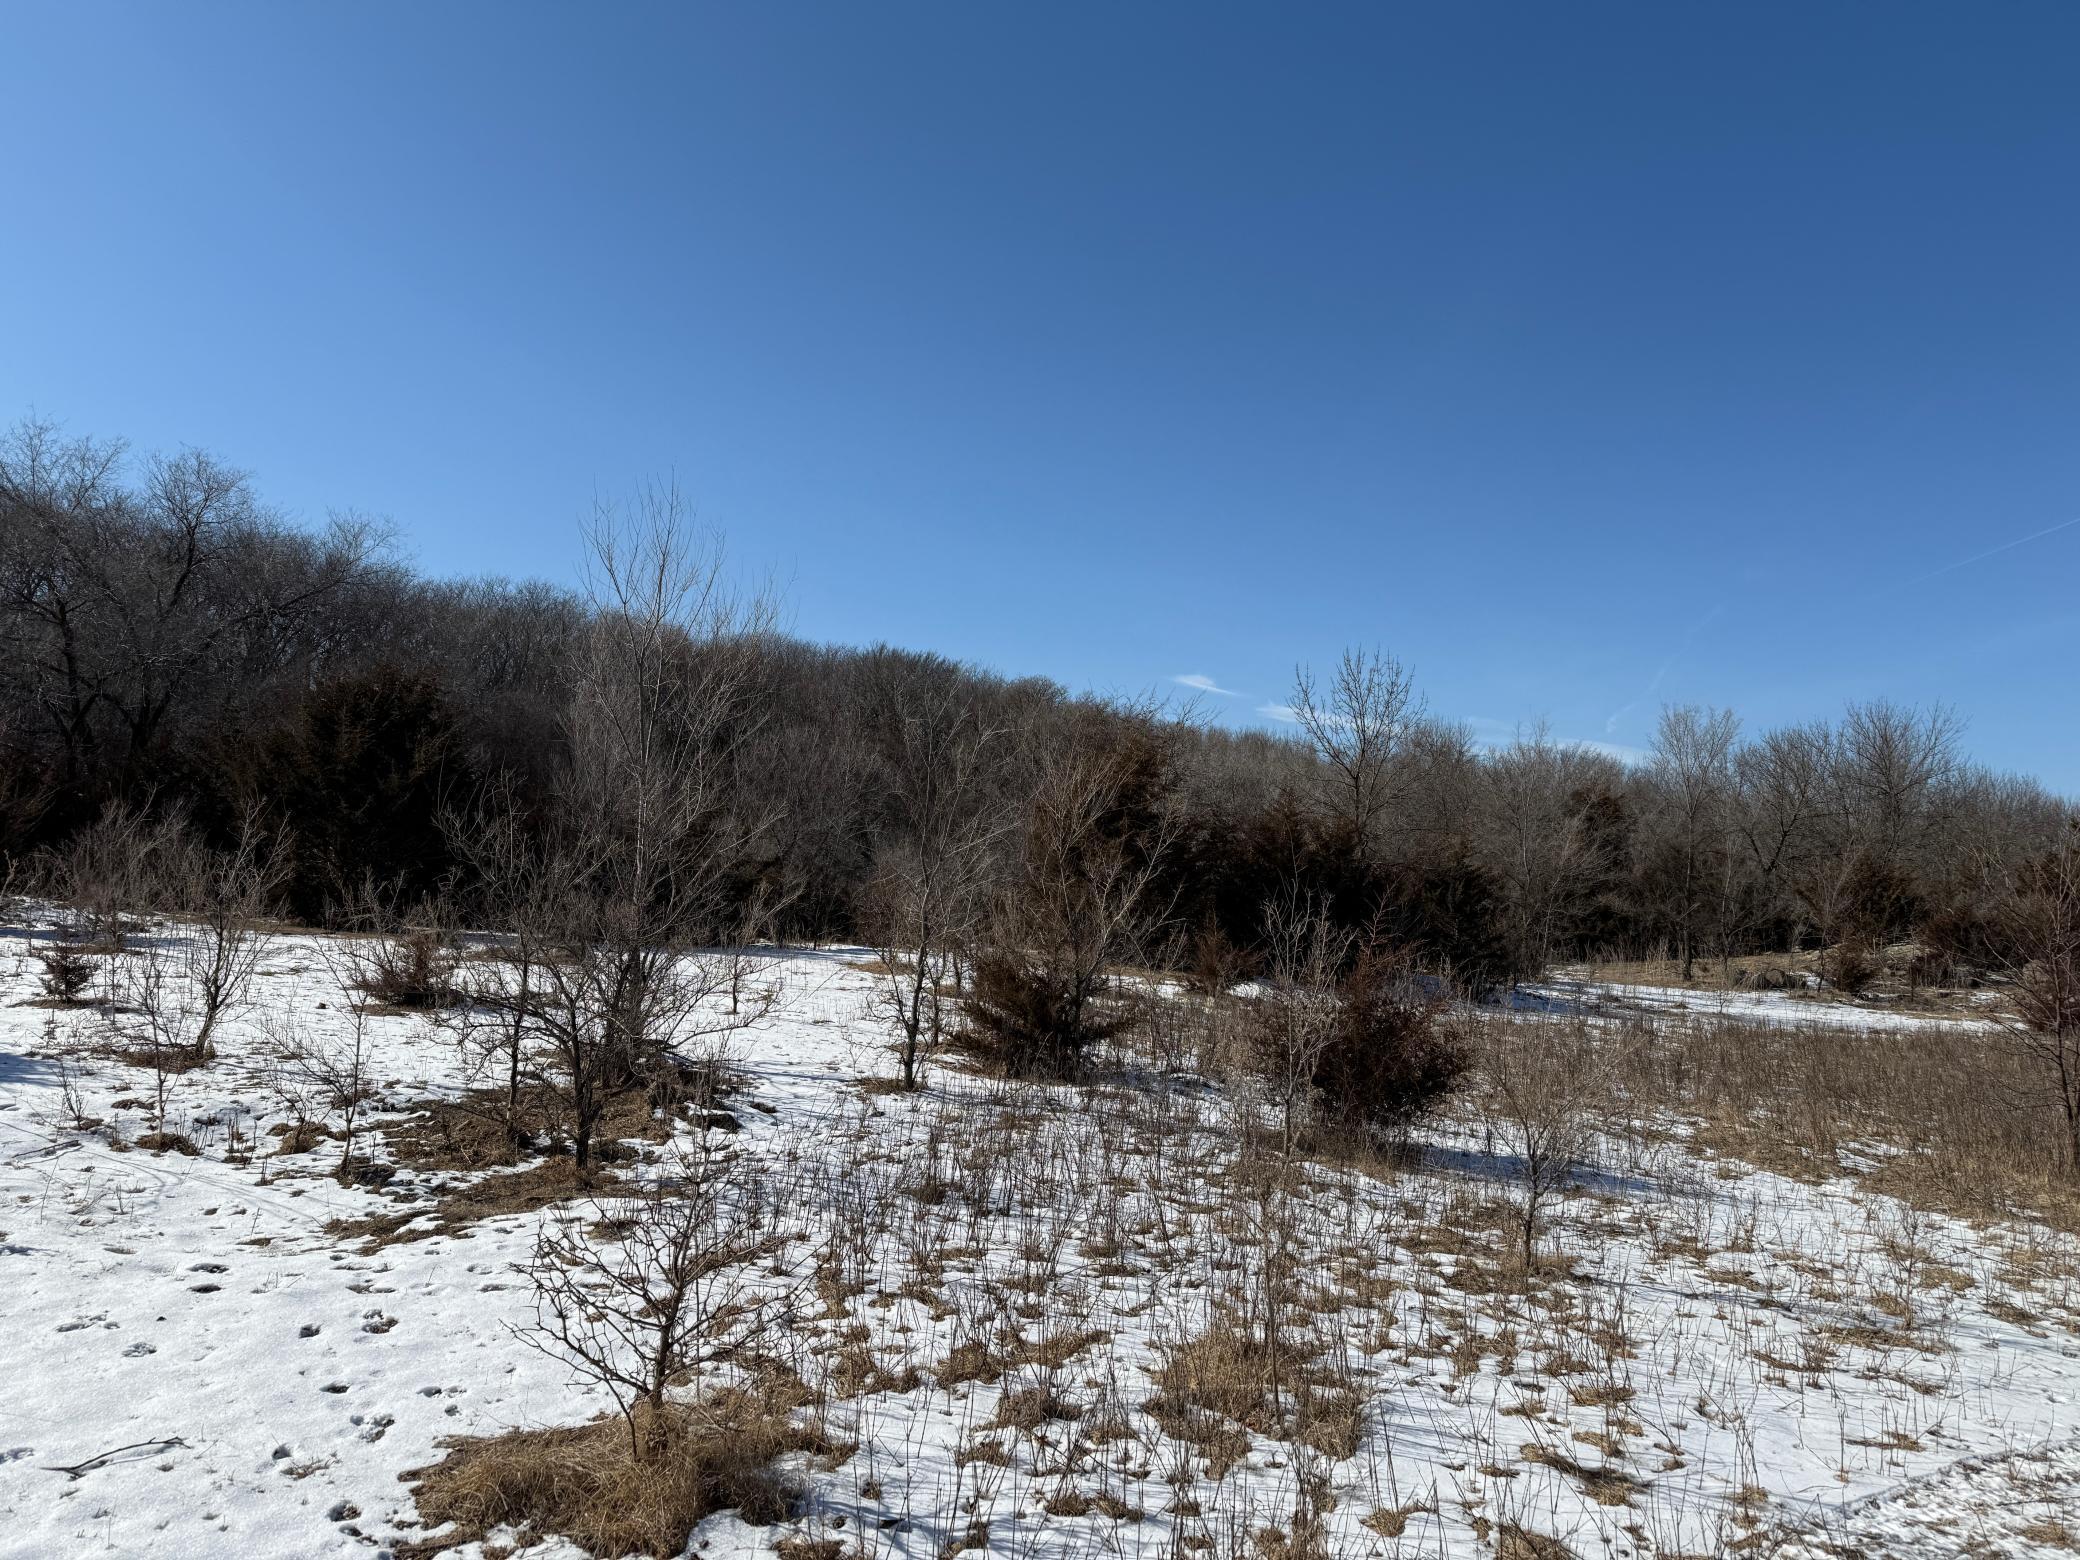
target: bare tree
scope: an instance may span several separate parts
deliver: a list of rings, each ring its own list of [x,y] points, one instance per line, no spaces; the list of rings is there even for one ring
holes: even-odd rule
[[[1297,1146],[1324,1059],[1336,1039],[1343,1011],[1339,986],[1356,941],[1356,934],[1332,921],[1325,905],[1291,888],[1264,906],[1265,968],[1249,1006],[1246,1033],[1252,1071],[1266,1089],[1279,1118],[1282,1150],[1289,1155]]]
[[[187,839],[186,819],[177,811],[155,817],[145,808],[119,800],[109,803],[95,822],[74,836],[56,859],[54,874],[61,895],[94,935],[111,948],[120,948],[134,918],[163,897],[169,859],[179,854]]]
[[[2054,849],[2016,873],[2012,893],[2000,912],[1999,939],[2010,988],[2010,1012],[2001,1018],[2010,1041],[2035,1065],[2062,1116],[2068,1166],[2080,1174],[2080,817],[2075,817]]]
[[[1604,1060],[1587,1031],[1497,1018],[1483,1023],[1476,1051],[1487,1112],[1515,1153],[1520,1202],[1519,1221],[1522,1260],[1527,1268],[1534,1262],[1541,1210],[1565,1187],[1595,1144],[1594,1110],[1609,1097]]]
[[[1726,805],[1731,792],[1733,752],[1739,725],[1733,713],[1685,706],[1664,708],[1658,728],[1650,777],[1656,799],[1658,844],[1656,877],[1664,912],[1675,932],[1684,981],[1690,980],[1702,935],[1726,914],[1730,891],[1723,869],[1730,821]]]
[[[358,965],[340,958],[336,949],[326,961],[338,994],[339,1023],[315,1029],[285,1010],[265,1014],[260,1023],[267,1042],[267,1064],[278,1076],[273,1086],[278,1098],[295,1102],[299,1114],[314,1108],[337,1121],[343,1147],[335,1175],[344,1182],[352,1174],[355,1139],[361,1111],[375,1093],[374,1058],[365,1003],[358,999]]]
[[[183,946],[185,972],[199,1002],[200,1022],[194,1045],[206,1057],[221,1016],[243,1001],[265,949],[264,918],[288,876],[291,858],[286,837],[268,833],[256,808],[242,815],[234,841],[225,851],[212,851],[190,837],[171,853],[167,871],[174,881],[173,902],[190,923]]]
[[[518,1152],[532,1143],[522,1092],[531,1075],[530,1023],[539,1013],[547,967],[562,956],[562,892],[575,886],[567,877],[563,858],[540,847],[536,823],[525,815],[509,777],[494,784],[478,812],[445,814],[441,827],[453,854],[472,870],[476,907],[493,942],[483,950],[485,956],[458,968],[459,1002],[441,1015],[458,1036],[466,1053],[498,1073],[499,1120],[510,1150]]]
[[[702,1146],[680,1150],[660,1176],[628,1195],[594,1203],[594,1226],[605,1235],[600,1245],[575,1218],[543,1223],[525,1271],[536,1291],[536,1322],[519,1335],[533,1347],[569,1363],[581,1378],[608,1391],[628,1424],[633,1456],[643,1460],[665,1445],[667,1390],[691,1377],[703,1364],[755,1335],[785,1301],[759,1286],[750,1266],[784,1249],[763,1180]]]
[[[973,986],[964,1001],[971,1034],[1012,1074],[1073,1075],[1090,1045],[1127,1027],[1131,1013],[1099,1011],[1113,990],[1112,969],[1143,951],[1170,913],[1160,885],[1183,824],[1168,784],[1164,734],[1148,719],[1123,719],[1109,728],[1091,722],[1042,746],[1040,772],[1018,843],[1018,853],[993,906],[988,948],[976,957]]]
[[[1614,761],[1574,745],[1555,741],[1544,723],[1519,733],[1508,747],[1490,757],[1482,772],[1484,853],[1502,885],[1505,923],[1515,970],[1542,971],[1608,864],[1575,799],[1591,787],[1614,787],[1620,776]]]
[[[1957,747],[1963,723],[1943,705],[1922,710],[1876,701],[1848,706],[1840,736],[1839,781],[1847,811],[1856,823],[1858,845],[1885,853],[1911,848],[1928,828],[1930,808],[1960,767]]]
[[[866,921],[884,973],[871,1001],[874,1009],[891,1019],[897,1027],[903,1086],[917,1089],[922,1065],[936,1050],[944,1034],[949,990],[984,911],[994,845],[1004,826],[984,784],[1002,732],[985,725],[970,690],[949,679],[930,683],[911,678],[894,692],[889,723],[886,803],[891,817],[876,851],[874,874],[868,884]]]
[[[1332,814],[1347,831],[1354,849],[1368,859],[1376,859],[1395,798],[1393,782],[1396,759],[1421,711],[1408,674],[1399,662],[1374,650],[1346,649],[1328,685],[1318,685],[1310,668],[1297,669],[1291,712],[1328,773],[1327,802]]]
[[[164,1132],[167,1100],[171,1079],[201,1064],[207,1055],[198,1039],[203,1023],[199,1000],[186,981],[177,977],[155,952],[148,950],[111,961],[112,999],[101,1012],[125,1058],[150,1070],[154,1079],[155,1131]]]
[[[126,780],[157,750],[176,704],[217,666],[308,617],[362,573],[384,543],[379,529],[354,520],[337,521],[324,541],[302,547],[304,568],[282,571],[264,566],[283,529],[259,503],[245,474],[198,450],[145,459],[134,483],[125,486],[123,445],[64,439],[53,423],[30,420],[0,439],[0,611],[12,654],[0,658],[0,679],[23,678],[63,751],[65,779],[78,784],[104,749],[113,747]]]
[[[719,541],[696,528],[676,489],[647,490],[629,510],[601,506],[589,531],[591,612],[567,721],[569,768],[551,815],[521,833],[501,824],[465,850],[494,879],[493,905],[513,917],[514,960],[486,962],[472,973],[471,996],[506,1026],[509,1095],[516,1103],[524,1048],[570,1107],[573,1152],[583,1173],[591,1169],[597,1123],[616,1089],[649,1084],[687,1047],[716,1046],[769,1011],[776,991],[747,978],[750,948],[775,901],[754,882],[757,848],[772,814],[735,784],[734,757],[760,719],[752,696],[757,640],[771,625],[767,603],[737,598],[724,582]]]
[[[1814,860],[1823,850],[1831,823],[1830,774],[1836,762],[1835,736],[1824,722],[1772,730],[1738,752],[1735,762],[1735,828],[1763,894],[1784,905],[1803,903],[1801,886],[1809,882]]]

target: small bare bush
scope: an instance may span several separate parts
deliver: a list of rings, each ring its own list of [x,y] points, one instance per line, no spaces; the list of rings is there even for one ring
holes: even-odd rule
[[[457,1000],[455,956],[452,941],[440,927],[422,926],[398,927],[376,938],[368,948],[361,985],[371,1000],[385,1007],[418,1010],[446,1008]]]
[[[292,1105],[300,1123],[312,1109],[336,1122],[342,1150],[336,1173],[342,1181],[352,1175],[357,1128],[363,1106],[373,1097],[375,1081],[367,1013],[350,1001],[342,1003],[344,1030],[310,1028],[285,1012],[270,1013],[261,1023],[267,1038],[267,1066],[274,1075],[269,1084],[274,1095]]]
[[[1485,1108],[1514,1153],[1519,1202],[1520,1255],[1527,1270],[1534,1264],[1541,1211],[1563,1190],[1596,1143],[1601,1110],[1611,1102],[1607,1058],[1584,1026],[1561,1027],[1500,1019],[1486,1023],[1479,1032],[1478,1055]]]
[[[119,802],[111,803],[94,823],[78,832],[46,869],[57,893],[81,918],[87,930],[110,948],[120,947],[134,920],[159,894],[167,858],[178,853],[186,838],[186,820],[177,813],[154,818],[141,808]]]
[[[702,1365],[739,1347],[784,1303],[756,1283],[749,1266],[783,1250],[761,1178],[729,1174],[716,1152],[700,1147],[680,1152],[669,1171],[630,1196],[593,1204],[603,1242],[571,1222],[544,1224],[526,1271],[536,1293],[536,1323],[523,1336],[530,1345],[570,1364],[579,1376],[610,1394],[626,1422],[632,1457],[643,1462],[661,1454],[672,1425],[666,1390],[691,1380]]]

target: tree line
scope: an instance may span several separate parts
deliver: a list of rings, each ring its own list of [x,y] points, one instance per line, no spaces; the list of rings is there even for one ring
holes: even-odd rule
[[[1353,649],[1332,670],[1297,674],[1290,730],[1229,731],[1152,701],[1101,700],[912,650],[814,645],[778,632],[771,602],[733,590],[718,547],[669,488],[599,509],[586,529],[588,571],[580,586],[425,578],[399,562],[384,528],[349,514],[306,529],[268,508],[245,473],[199,451],[133,460],[123,448],[29,420],[0,439],[0,874],[26,886],[137,857],[148,835],[242,859],[268,854],[270,909],[305,923],[450,915],[602,950],[597,969],[545,956],[535,977],[597,990],[509,993],[537,1031],[555,1027],[543,1004],[690,1002],[709,993],[661,993],[658,959],[674,949],[764,939],[857,941],[885,951],[888,1012],[920,1052],[940,1033],[949,991],[975,1024],[1035,1056],[1103,1034],[1111,974],[1134,963],[1230,982],[1290,957],[1290,927],[1321,918],[1337,947],[1380,949],[1483,990],[1586,955],[1668,956],[1684,967],[1753,952],[1826,949],[1831,978],[1856,985],[1889,945],[1916,943],[1915,977],[1944,982],[1999,963],[1999,917],[2019,878],[2059,847],[2072,806],[2032,781],[1971,764],[1952,713],[1870,701],[1834,720],[1749,733],[1729,711],[1665,709],[1648,759],[1631,765],[1533,728],[1497,748],[1425,710],[1407,672],[1385,653]]]

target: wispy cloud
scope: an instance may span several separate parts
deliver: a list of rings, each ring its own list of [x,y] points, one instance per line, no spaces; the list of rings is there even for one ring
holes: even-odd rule
[[[1256,706],[1256,713],[1283,723],[1296,724],[1298,717],[1292,706],[1282,703],[1266,703]]]
[[[1626,744],[1590,739],[1560,739],[1568,745],[1582,750],[1601,754],[1629,766],[1649,763],[1653,756],[1650,750]]]
[[[1609,715],[1604,724],[1605,736],[1611,736],[1616,732],[1625,717],[1658,694],[1663,683],[1699,632],[1718,620],[1727,610],[1726,603],[1720,602],[1688,624],[1675,647],[1664,657],[1639,696],[1625,703]],[[1640,752],[1644,750],[1627,748],[1626,752]],[[1617,744],[1602,744],[1614,748],[1621,746]]]
[[[1651,760],[1651,751],[1639,747],[1606,740],[1555,735],[1541,724],[1511,723],[1490,717],[1472,716],[1462,722],[1470,731],[1477,746],[1492,752],[1504,749],[1520,738],[1535,739],[1544,728],[1546,741],[1555,746],[1600,754],[1627,765],[1643,764]]]
[[[1182,686],[1198,691],[1230,697],[1243,697],[1238,691],[1219,686],[1212,677],[1202,673],[1178,674],[1171,680]]]
[[[2080,524],[2080,517],[2074,517],[2058,524],[1940,566],[1905,582],[1908,588],[2005,552],[2063,531]]]

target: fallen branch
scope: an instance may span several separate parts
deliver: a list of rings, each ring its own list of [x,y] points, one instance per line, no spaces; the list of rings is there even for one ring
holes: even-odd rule
[[[122,1453],[149,1448],[170,1449],[174,1448],[189,1449],[183,1439],[176,1437],[133,1443],[104,1452],[75,1465],[45,1466],[42,1471],[62,1472],[75,1481],[104,1465]]]

